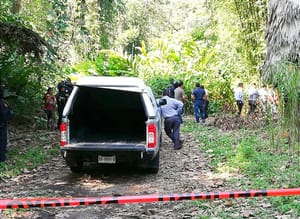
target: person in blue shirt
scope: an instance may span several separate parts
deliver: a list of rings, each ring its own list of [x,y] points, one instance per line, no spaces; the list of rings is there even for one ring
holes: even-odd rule
[[[200,116],[203,124],[204,122],[205,124],[205,119],[204,102],[205,90],[199,85],[201,84],[197,82],[196,84],[196,88],[192,91],[191,98],[193,100],[194,106],[194,113],[196,121],[196,123],[200,123]]]
[[[161,112],[162,116],[164,119],[164,128],[165,132],[170,139],[171,139],[174,144],[174,149],[177,150],[181,149],[183,144],[183,140],[180,139],[180,122],[178,114],[178,112],[181,112],[183,107],[183,103],[180,101],[175,99],[168,96],[168,89],[167,89],[163,91],[163,95],[162,99],[165,99],[167,103],[166,104],[161,106]]]

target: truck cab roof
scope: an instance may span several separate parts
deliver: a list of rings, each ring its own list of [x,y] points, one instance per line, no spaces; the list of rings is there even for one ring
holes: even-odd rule
[[[119,76],[115,77],[105,76],[88,76],[90,77],[86,77],[79,79],[76,83],[75,81],[75,86],[80,86],[93,87],[98,88],[96,87],[103,88],[112,89],[125,90],[135,92],[143,92],[147,87],[143,81],[142,79],[135,77],[127,77]]]

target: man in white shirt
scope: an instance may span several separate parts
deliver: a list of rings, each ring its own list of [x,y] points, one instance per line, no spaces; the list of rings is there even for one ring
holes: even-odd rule
[[[241,81],[238,85],[238,86],[234,91],[234,95],[238,109],[238,114],[240,117],[244,103],[243,92],[243,84]]]
[[[260,99],[260,101],[262,108],[262,112],[265,113],[266,113],[267,107],[268,91],[267,93],[266,87],[264,84],[258,91]]]
[[[256,88],[256,83],[253,83],[251,87],[248,91],[248,99],[249,109],[248,114],[255,113],[256,108],[257,104],[257,100],[259,96],[259,94]]]

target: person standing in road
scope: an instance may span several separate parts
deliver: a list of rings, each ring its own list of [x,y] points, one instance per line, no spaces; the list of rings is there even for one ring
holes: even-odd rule
[[[273,115],[277,113],[278,101],[278,93],[274,86],[273,85],[269,88],[268,95],[268,99],[270,107],[271,113]]]
[[[44,110],[47,116],[47,128],[49,129],[53,129],[54,127],[54,114],[56,106],[56,98],[54,94],[53,93],[53,89],[54,88],[50,87],[47,89],[47,93],[44,96]]]
[[[168,89],[167,95],[172,98],[174,98],[175,94],[175,84],[174,79],[170,79],[170,83]]]
[[[256,88],[256,83],[252,83],[252,85],[248,91],[248,99],[249,109],[248,114],[252,114],[255,113],[256,108],[257,104],[257,99],[258,101],[259,94]]]
[[[163,91],[163,95],[162,99],[166,99],[166,104],[161,106],[161,112],[162,116],[164,119],[164,128],[165,132],[170,139],[171,139],[174,144],[174,146],[173,144],[174,150],[178,150],[182,148],[183,142],[184,141],[180,139],[180,123],[179,119],[178,112],[182,111],[183,106],[182,102],[168,96],[168,89],[167,89]]]
[[[237,88],[235,88],[234,93],[234,95],[238,109],[238,114],[240,117],[244,103],[243,92],[243,83],[241,82],[239,83]]]
[[[68,76],[68,79],[67,77],[64,83],[65,91],[66,96],[69,97],[72,92],[73,88],[73,85],[71,80]]]
[[[204,88],[204,86],[201,87],[204,89],[205,93],[204,98],[203,96],[204,102],[204,107],[203,105],[205,117],[206,120],[208,118],[208,114],[209,100],[209,94],[208,90]]]
[[[8,127],[7,123],[8,123],[12,116],[12,112],[9,107],[7,103],[4,99],[4,87],[2,86],[0,86],[0,162],[4,162],[6,160],[7,146]]]
[[[268,93],[266,89],[266,85],[264,85],[258,90],[259,96],[259,98],[262,109],[262,113],[266,113],[267,111],[267,105],[268,97]]]
[[[62,114],[67,100],[69,96],[70,95],[66,93],[65,86],[65,85],[61,83],[56,87],[58,88],[58,92],[55,97],[56,97],[57,109],[58,115],[57,128],[59,130],[62,119]]]
[[[176,88],[174,92],[175,94],[175,99],[179,100],[180,101],[181,101],[184,105],[186,101],[186,97],[184,89],[184,85],[182,81],[179,81],[178,83],[178,87]],[[178,114],[181,125],[183,122],[182,116],[183,114],[183,108],[182,111],[178,112],[180,114]]]
[[[194,111],[196,122],[196,123],[200,123],[200,117],[201,117],[203,125],[205,122],[205,117],[204,106],[204,102],[205,90],[199,85],[201,84],[197,82],[196,84],[196,88],[192,91],[191,98],[193,100],[194,104]]]

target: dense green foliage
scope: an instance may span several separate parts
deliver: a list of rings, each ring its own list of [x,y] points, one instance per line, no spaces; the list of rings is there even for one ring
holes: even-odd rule
[[[265,54],[265,35],[267,11],[267,0],[258,1],[254,0],[240,1],[232,0],[224,1],[218,0],[200,1],[186,0],[172,1],[162,0],[144,1],[132,0],[128,1],[118,0],[114,1],[106,0],[75,1],[53,0],[46,1],[38,0],[3,0],[0,4],[0,26],[3,30],[0,35],[0,79],[12,93],[16,94],[14,99],[9,100],[15,109],[16,115],[25,116],[35,114],[41,110],[41,96],[48,86],[56,87],[57,83],[69,75],[74,81],[81,75],[112,75],[140,76],[152,87],[157,97],[161,95],[163,89],[167,87],[170,78],[184,81],[186,94],[189,99],[196,82],[200,82],[210,92],[210,113],[220,112],[235,107],[232,90],[240,80],[246,84],[245,89],[252,82],[262,85],[260,76]],[[187,112],[191,112],[192,103],[190,99],[186,105]],[[293,137],[298,133],[299,128],[294,131]]]
[[[275,74],[273,74],[271,79],[272,83],[276,85],[278,91],[281,95],[280,103],[280,107],[282,118],[281,123],[281,127],[284,127],[284,130],[288,130],[289,134],[289,144],[291,147],[295,147],[300,151],[300,121],[299,117],[300,113],[300,73],[299,66],[290,62],[286,62],[281,64],[279,68],[275,72]]]
[[[259,74],[252,68],[257,68],[258,62],[251,66],[247,64],[248,57],[246,47],[240,39],[243,33],[240,29],[240,25],[244,26],[248,23],[242,19],[244,24],[240,24],[238,14],[243,6],[237,6],[235,1],[230,1],[226,4],[221,4],[217,1],[197,3],[193,1],[179,1],[175,3],[164,1],[141,2],[137,1],[93,1],[85,2],[79,1],[69,2],[58,0],[53,0],[46,2],[37,0],[33,1],[21,0],[12,2],[7,0],[2,2],[1,9],[6,12],[1,18],[6,22],[10,19],[33,30],[50,43],[57,52],[58,56],[55,62],[62,68],[54,68],[49,71],[54,73],[49,82],[46,76],[46,84],[50,84],[61,78],[62,69],[77,69],[95,66],[90,69],[85,69],[85,73],[95,74],[92,69],[96,66],[98,75],[138,75],[155,88],[155,93],[160,94],[163,88],[156,85],[161,84],[165,86],[165,79],[184,80],[188,96],[198,81],[211,91],[212,111],[221,110],[224,103],[232,99],[231,88],[237,80],[248,80],[249,72],[251,77]],[[42,85],[46,74],[49,70],[47,64],[53,66],[52,60],[49,56],[45,56],[41,63],[47,66],[39,65],[40,69],[33,69],[26,64],[23,68],[28,68],[28,75],[37,74]],[[115,52],[106,55],[106,57],[111,54],[114,61],[109,63],[110,70],[104,66],[101,57],[101,50],[114,48]],[[263,23],[265,17],[261,16],[252,16],[251,23]],[[124,53],[128,67],[125,71],[122,58],[118,61],[114,56],[119,53],[120,58]],[[252,13],[261,14],[262,4],[252,9]],[[262,36],[263,32],[257,27],[257,34]],[[11,72],[3,66],[1,72]],[[9,55],[14,53],[14,49],[10,48]],[[34,65],[34,61],[30,60],[28,65]],[[263,47],[262,41],[258,44]],[[13,66],[13,62],[8,65]],[[170,15],[173,19],[169,19]]]
[[[132,68],[132,61],[125,58],[117,54],[113,51],[109,50],[103,50],[99,53],[98,57],[96,57],[94,61],[87,61],[81,62],[73,66],[73,71],[84,76],[92,75],[105,76],[137,76],[135,72]]]

